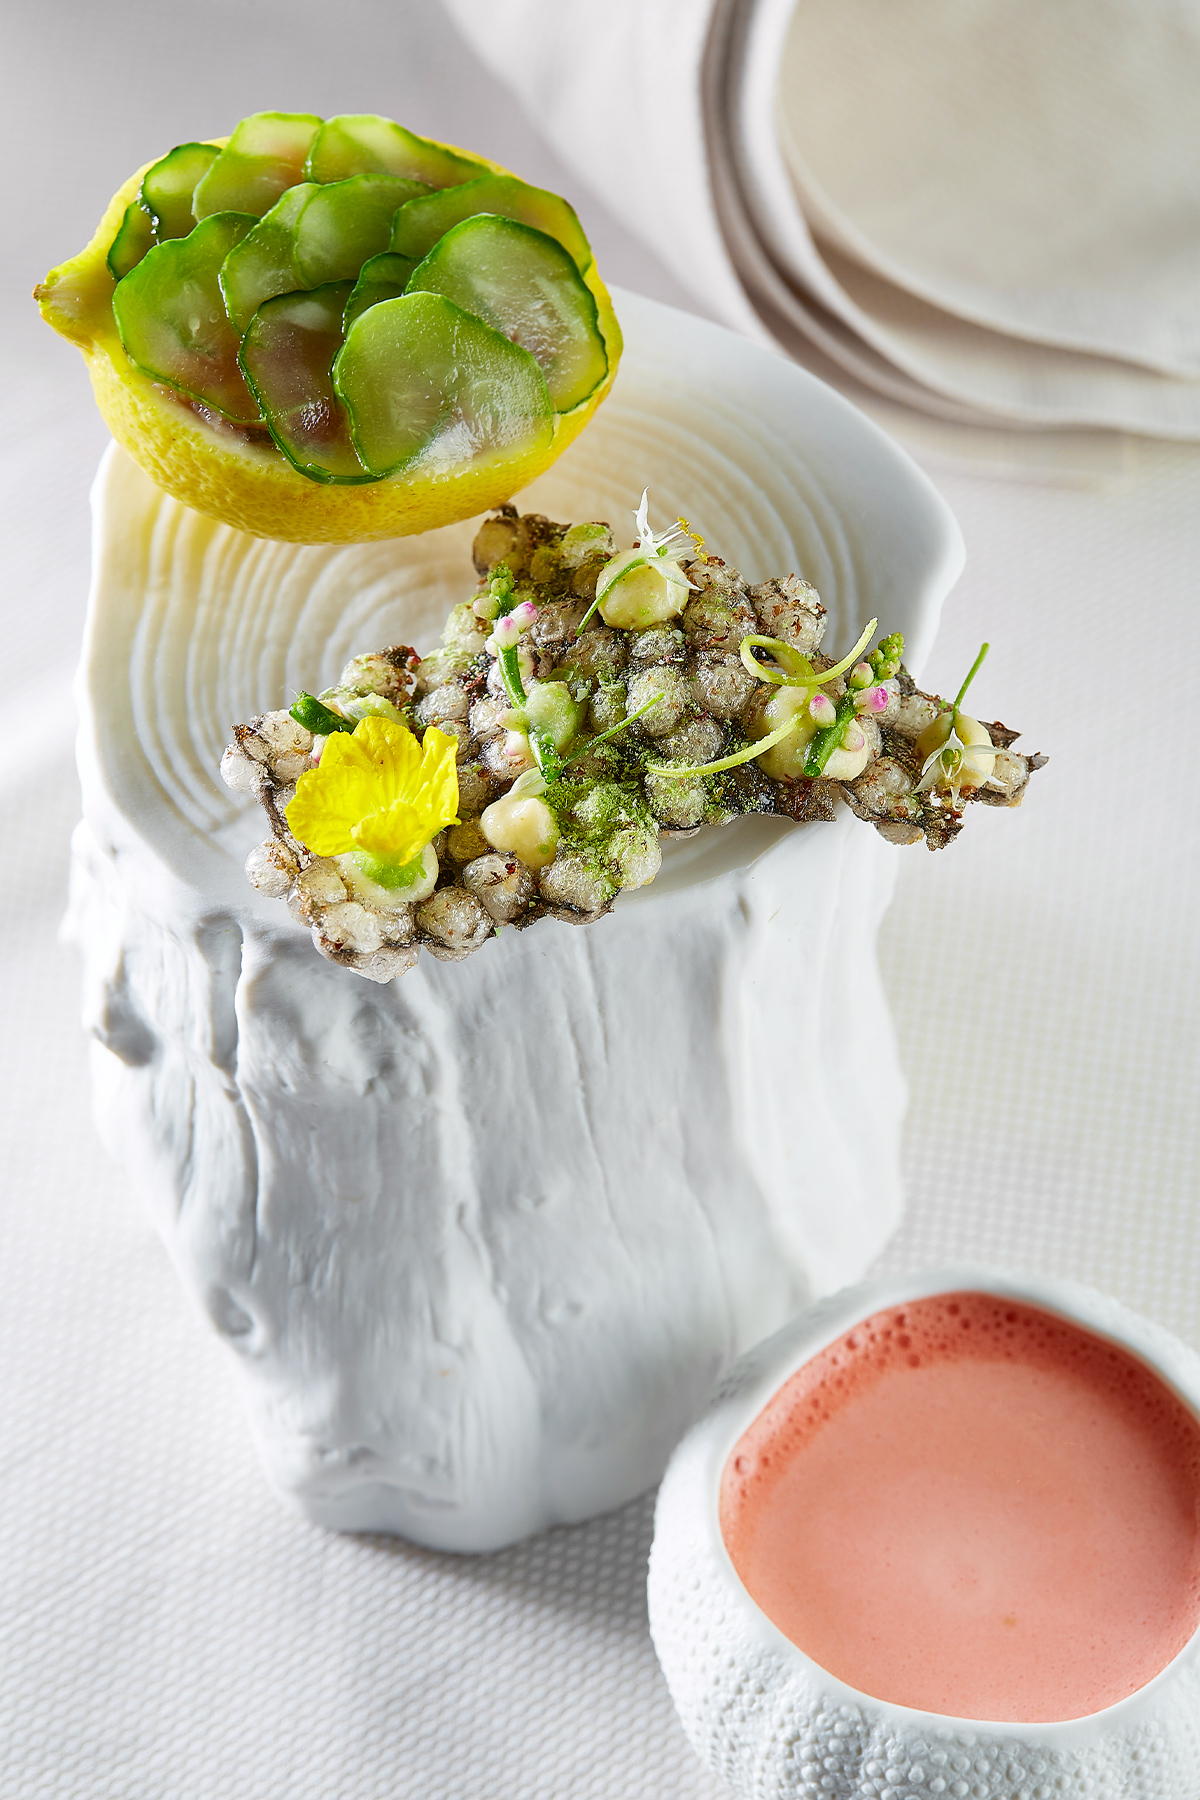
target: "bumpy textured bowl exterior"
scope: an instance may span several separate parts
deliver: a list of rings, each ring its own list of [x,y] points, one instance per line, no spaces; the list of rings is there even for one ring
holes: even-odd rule
[[[570,412],[557,416],[551,445],[492,467],[477,467],[435,478],[399,475],[359,486],[326,485],[301,476],[272,446],[249,443],[242,434],[206,421],[136,369],[126,355],[110,311],[114,283],[104,259],[126,208],[136,196],[148,163],[117,190],[86,250],[46,276],[41,305],[49,321],[83,350],[97,404],[112,434],[162,489],[196,509],[252,535],[302,543],[354,543],[422,533],[501,505],[551,465],[583,429],[610,391],[621,358],[622,336],[611,301],[593,263],[583,278],[596,303],[609,360],[608,374],[596,390]],[[505,176],[513,172],[487,158],[442,145]]]
[[[1061,1723],[1001,1724],[953,1719],[875,1700],[856,1691],[819,1667],[777,1629],[744,1590],[723,1543],[718,1520],[719,1483],[728,1453],[768,1400],[803,1363],[856,1322],[885,1306],[958,1289],[992,1292],[1055,1312],[1122,1345],[1152,1365],[1193,1408],[1200,1412],[1200,1356],[1111,1298],[1073,1284],[1006,1277],[982,1268],[956,1268],[852,1289],[822,1301],[747,1354],[731,1372],[706,1414],[677,1449],[660,1490],[649,1578],[651,1633],[677,1709],[697,1754],[745,1800],[1058,1800],[1195,1800],[1200,1793],[1200,1633],[1159,1676],[1134,1695],[1090,1717]]]

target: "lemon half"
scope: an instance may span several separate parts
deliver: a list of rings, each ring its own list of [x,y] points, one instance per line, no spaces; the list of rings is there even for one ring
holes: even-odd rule
[[[569,410],[555,414],[550,443],[431,473],[399,473],[359,485],[323,485],[300,474],[261,433],[247,433],[144,374],[128,358],[113,319],[112,298],[116,284],[105,259],[127,209],[138,194],[148,163],[127,180],[111,200],[90,243],[79,255],[51,271],[34,292],[45,320],[84,352],[98,407],[114,437],[164,490],[197,510],[257,536],[304,543],[364,541],[415,534],[466,518],[501,504],[543,472],[581,432],[612,387],[622,348],[621,332],[608,294],[593,264],[580,276],[594,299],[608,363],[606,375],[587,397]],[[512,173],[496,162],[450,145],[438,145],[503,176]],[[207,140],[222,148],[227,138]]]

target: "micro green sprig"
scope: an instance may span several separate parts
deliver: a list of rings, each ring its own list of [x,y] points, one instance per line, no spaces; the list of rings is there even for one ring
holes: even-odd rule
[[[805,758],[803,773],[809,779],[822,775],[836,749],[861,750],[866,739],[854,721],[856,713],[883,712],[890,696],[882,683],[895,677],[903,650],[903,634],[891,633],[866,662],[857,662],[877,628],[878,620],[872,619],[848,655],[825,671],[815,671],[810,661],[783,641],[759,634],[748,634],[740,641],[739,654],[746,669],[764,683],[807,691],[807,706],[799,706],[783,724],[735,753],[710,763],[686,766],[647,763],[649,772],[675,780],[714,774],[757,759],[812,722],[818,727]],[[850,670],[846,692],[836,704],[822,689]],[[767,651],[772,659],[764,663],[758,652]],[[856,735],[857,741],[843,742]]]
[[[945,786],[956,802],[963,785],[1001,785],[994,780],[995,751],[986,727],[962,712],[962,703],[990,648],[989,642],[984,641],[953,702],[945,708],[936,726],[946,719],[948,726],[946,735],[925,759],[917,786],[918,793],[936,786]]]
[[[532,601],[520,599],[514,575],[506,563],[499,563],[492,574],[485,592],[473,605],[477,617],[495,622],[486,646],[496,657],[506,692],[513,708],[525,715],[529,742],[539,769],[547,780],[555,780],[561,771],[561,756],[549,733],[527,720],[528,697],[524,684],[520,664],[520,641],[538,617],[538,609]]]
[[[902,633],[894,632],[884,637],[874,651],[870,652],[866,660],[870,667],[875,680],[881,683],[896,677],[901,666],[904,649],[904,638]]]
[[[829,697],[817,692],[809,702],[810,714],[822,729],[813,739],[805,758],[804,775],[814,779],[823,774],[834,752],[841,749],[855,755],[865,747],[865,735],[855,721],[856,715],[877,715],[886,711],[892,694],[886,684],[894,679],[900,668],[904,645],[903,634],[896,632],[885,637],[877,648],[861,661],[854,662],[846,677],[846,692],[834,707]],[[865,636],[838,668],[839,673],[869,639],[876,622],[872,622]],[[834,673],[831,669],[820,678],[827,683]]]
[[[519,600],[514,576],[507,564],[501,562],[493,572],[484,595],[473,604],[476,616],[494,621],[492,634],[486,646],[497,658],[506,691],[514,707],[524,707],[527,697],[523,683],[517,654],[521,636],[533,624],[538,611],[532,602]]]

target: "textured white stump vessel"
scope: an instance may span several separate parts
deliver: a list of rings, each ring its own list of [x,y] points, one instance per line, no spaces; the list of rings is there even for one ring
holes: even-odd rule
[[[899,1217],[896,1139],[903,1096],[873,948],[900,854],[853,820],[802,828],[755,818],[669,846],[661,878],[592,928],[545,921],[454,966],[425,958],[399,982],[381,988],[321,959],[303,928],[245,884],[241,864],[265,823],[216,777],[230,725],[332,681],[349,654],[401,640],[430,645],[451,603],[471,592],[471,525],[349,550],[254,541],[179,506],[114,450],[95,488],[95,574],[80,689],[85,820],[77,839],[74,931],[85,956],[99,1126],[150,1208],[187,1288],[237,1355],[253,1428],[271,1483],[313,1519],[339,1528],[391,1530],[435,1546],[479,1550],[616,1505],[649,1485],[728,1363],[806,1300],[859,1274]],[[644,484],[660,524],[682,512],[750,579],[802,569],[831,605],[830,644],[842,650],[871,615],[906,632],[918,668],[961,555],[953,520],[913,465],[842,401],[796,369],[697,320],[621,296],[629,347],[615,393],[579,443],[520,503],[564,520],[607,517],[623,538]]]
[[[681,1721],[697,1753],[743,1800],[1195,1800],[1200,1793],[1200,1633],[1145,1687],[1097,1713],[1063,1722],[999,1723],[953,1718],[875,1699],[829,1674],[783,1634],[749,1596],[725,1547],[718,1516],[721,1473],[736,1443],[788,1379],[817,1353],[871,1314],[927,1296],[965,1291],[995,1294],[1047,1311],[1114,1342],[1156,1370],[1195,1412],[1200,1413],[1200,1357],[1186,1345],[1109,1297],[1072,1283],[1009,1276],[976,1267],[960,1267],[856,1287],[822,1301],[746,1354],[673,1456],[658,1497],[649,1584],[651,1633]]]

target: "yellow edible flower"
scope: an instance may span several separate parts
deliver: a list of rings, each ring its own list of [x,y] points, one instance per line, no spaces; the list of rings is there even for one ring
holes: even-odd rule
[[[287,823],[295,837],[317,856],[332,856],[358,851],[404,864],[414,859],[445,825],[456,822],[458,803],[456,740],[431,726],[420,741],[402,724],[381,716],[366,716],[351,733],[339,731],[328,736],[319,764],[299,777],[295,795],[286,808]]]

